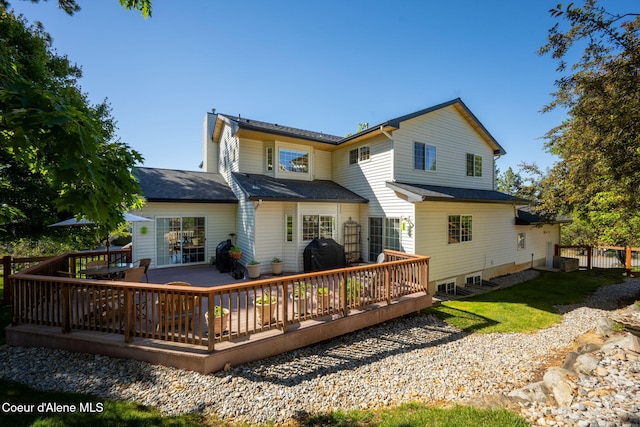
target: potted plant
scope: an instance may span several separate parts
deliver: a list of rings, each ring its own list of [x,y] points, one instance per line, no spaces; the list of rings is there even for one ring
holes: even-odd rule
[[[242,257],[242,251],[239,247],[235,246],[232,246],[229,250],[229,254],[231,257],[233,259],[237,261],[238,260]]]
[[[263,325],[273,323],[275,320],[275,310],[277,306],[277,298],[269,293],[266,293],[259,297],[255,299],[255,303],[257,319],[258,323]]]
[[[294,282],[293,289],[291,296],[293,303],[294,314],[304,314],[308,312],[311,307],[311,294],[310,290],[311,286],[307,283],[303,281],[304,282]]]
[[[280,258],[276,257],[274,257],[271,262],[272,270],[272,274],[274,275],[278,275],[282,274],[283,270],[283,262]]]
[[[317,305],[318,311],[324,311],[329,310],[330,306],[330,289],[327,287],[319,287],[316,292],[317,294]]]
[[[247,264],[248,275],[250,279],[260,278],[260,262],[259,262],[254,259],[253,259]]]
[[[222,335],[223,331],[227,330],[228,320],[230,313],[228,309],[223,307],[217,304],[214,308],[214,335]],[[205,319],[208,330],[209,324],[209,313],[208,310],[205,314]]]

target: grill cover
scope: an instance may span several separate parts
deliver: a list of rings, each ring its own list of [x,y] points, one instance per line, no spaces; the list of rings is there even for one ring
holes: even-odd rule
[[[345,254],[344,247],[332,239],[313,239],[306,247],[303,254],[304,264],[304,272],[309,272],[326,270],[346,267],[347,264]]]
[[[226,240],[218,244],[216,248],[216,267],[221,273],[230,272],[233,270],[233,261],[229,253],[229,251],[232,246],[231,240]]]

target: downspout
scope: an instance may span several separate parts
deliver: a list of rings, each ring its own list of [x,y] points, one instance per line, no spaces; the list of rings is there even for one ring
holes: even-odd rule
[[[380,128],[381,133],[385,135],[391,142],[391,150],[390,148],[391,156],[391,182],[395,182],[395,166],[394,168],[395,162],[394,141],[392,136],[389,132],[385,130],[383,125],[380,125],[379,130]]]

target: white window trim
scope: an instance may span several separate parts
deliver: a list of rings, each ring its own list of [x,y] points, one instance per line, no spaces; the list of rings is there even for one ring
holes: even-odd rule
[[[284,241],[286,244],[290,244],[294,243],[295,239],[295,226],[294,215],[290,214],[285,214],[284,217]],[[289,235],[288,234],[288,225],[290,219],[292,228],[291,233],[291,240],[288,240]]]
[[[439,287],[445,285],[453,285],[453,295],[457,294],[456,293],[457,287],[457,280],[454,276],[454,278],[445,279],[438,282],[436,282],[436,291],[439,292]],[[446,289],[450,286],[445,286],[445,291],[443,292],[448,293]]]
[[[447,214],[446,220],[447,230],[446,228],[447,236],[447,244],[468,244],[473,243],[474,239],[474,214]],[[460,240],[456,242],[449,242],[449,227],[448,229],[449,221],[449,216],[460,216],[460,234],[459,236]],[[462,238],[462,217],[470,217],[472,222],[471,235],[471,240],[462,241],[461,236]]]
[[[480,179],[483,178],[484,173],[484,160],[482,155],[473,153],[466,153],[465,160],[465,174],[466,178],[476,179]],[[469,176],[467,169],[467,156],[469,155],[473,156],[474,160],[473,169],[473,174]],[[480,171],[480,175],[476,175],[475,173],[476,163],[476,158],[480,158],[480,162],[482,163]]]
[[[265,170],[268,172],[273,172],[275,165],[275,160],[274,147],[266,147],[265,154]],[[271,165],[269,165],[269,157],[271,157]]]
[[[370,144],[366,144],[349,150],[348,154],[348,158],[349,166],[362,163],[366,163],[371,161],[371,148]],[[362,149],[364,148],[368,148],[369,156],[368,158],[363,160],[362,157]],[[357,151],[356,161],[353,163],[351,163],[351,154],[353,151]]]
[[[420,171],[430,173],[437,173],[437,153],[438,151],[437,146],[430,144],[418,141],[414,141],[413,154],[414,157],[413,162],[413,171]],[[415,144],[420,144],[424,145],[425,149],[425,168],[423,169],[419,169],[415,168]],[[435,157],[436,163],[436,169],[432,170],[432,169],[427,168],[426,147],[433,147],[435,151],[436,159]]]
[[[517,233],[517,243],[516,241],[517,246],[517,250],[526,250],[526,233],[524,232],[519,232],[521,233]],[[520,243],[521,241],[520,237],[522,234],[522,247]]]
[[[322,225],[322,217],[329,217],[332,219],[332,223],[331,238],[335,240],[337,231],[337,222],[336,215],[332,214],[312,214],[306,213],[308,214],[301,214],[300,219],[300,228],[303,242],[309,242],[316,238],[323,238],[320,236]],[[304,216],[314,216],[318,217],[318,237],[314,237],[313,239],[305,239],[304,232]]]
[[[482,272],[478,272],[470,274],[469,274],[465,276],[465,285],[469,284],[468,283],[468,279],[471,278],[479,277],[480,281],[479,283],[481,286],[482,282]]]

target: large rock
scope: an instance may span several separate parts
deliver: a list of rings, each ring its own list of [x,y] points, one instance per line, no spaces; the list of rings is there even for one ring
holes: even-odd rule
[[[544,381],[540,381],[535,383],[530,384],[524,387],[513,391],[508,394],[509,397],[518,398],[530,402],[545,403],[543,404],[549,403],[550,399],[549,400],[550,391],[545,385]]]
[[[602,350],[606,352],[610,352],[616,349],[622,349],[627,351],[631,351],[636,353],[640,353],[640,338],[632,334],[628,333],[628,334],[622,336],[610,338],[602,347]]]
[[[582,354],[577,357],[573,366],[573,369],[579,374],[588,375],[592,375],[598,366],[599,361],[594,355],[590,354]]]
[[[591,332],[589,332],[579,336],[576,340],[575,347],[575,351],[579,354],[587,353],[592,352],[599,350],[606,340],[605,336]]]
[[[543,381],[546,388],[551,391],[552,394],[558,405],[562,407],[569,407],[573,401],[575,384],[571,380],[577,376],[566,369],[558,368],[551,368],[544,373]]]
[[[615,323],[614,321],[607,317],[603,317],[598,320],[594,332],[598,335],[604,336],[606,337],[610,336],[614,333]]]

